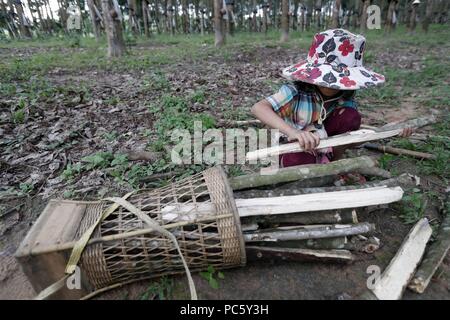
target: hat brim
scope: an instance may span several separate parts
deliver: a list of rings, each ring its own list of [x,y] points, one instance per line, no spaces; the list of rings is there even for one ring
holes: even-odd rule
[[[356,67],[334,66],[327,64],[315,64],[305,61],[288,67],[282,70],[282,75],[287,79],[293,81],[299,81],[339,90],[354,90],[373,87],[377,85],[383,84],[385,80],[384,76],[364,67]]]

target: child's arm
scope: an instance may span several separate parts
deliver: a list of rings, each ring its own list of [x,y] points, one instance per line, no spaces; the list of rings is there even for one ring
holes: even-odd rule
[[[263,99],[254,105],[251,110],[255,117],[259,119],[260,121],[273,128],[278,129],[283,133],[288,136],[289,140],[298,140],[300,147],[306,150],[312,150],[318,145],[320,140],[319,136],[311,132],[302,130],[298,130],[294,128],[285,122],[272,108],[271,104],[265,99]]]

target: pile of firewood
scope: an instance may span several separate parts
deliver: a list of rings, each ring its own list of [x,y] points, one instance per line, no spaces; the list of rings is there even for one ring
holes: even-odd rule
[[[280,169],[273,175],[252,174],[230,178],[230,184],[234,191],[235,202],[240,216],[247,254],[249,260],[276,259],[298,261],[321,260],[341,262],[351,262],[354,258],[352,251],[372,253],[380,247],[379,239],[371,235],[376,227],[368,222],[358,221],[358,211],[399,201],[403,194],[402,186],[414,184],[413,178],[406,174],[393,178],[357,185],[335,186],[322,186],[331,184],[340,175],[348,173],[366,173],[376,168],[376,160],[370,157],[365,156],[345,159],[322,165],[305,165]]]
[[[378,167],[375,158],[364,156],[336,161],[323,165],[306,165],[279,169],[272,174],[258,173],[229,178],[240,217],[248,260],[320,261],[353,262],[355,251],[372,253],[380,247],[380,240],[373,235],[375,225],[358,220],[358,211],[386,205],[401,199],[403,195],[403,188],[414,186],[417,182],[415,176],[404,174],[393,178],[389,172]],[[434,273],[449,249],[450,241],[448,224],[450,219],[448,217],[442,224],[437,243],[433,244],[416,272],[425,250],[432,231],[427,219],[422,219],[413,227],[396,255],[371,290],[365,293],[361,298],[399,299],[408,285],[411,290],[419,293],[424,291]],[[436,121],[433,116],[428,118],[421,118],[377,128],[372,127],[358,133],[348,134],[334,137],[321,141],[318,148],[356,143],[365,143],[364,147],[381,151],[422,158],[432,158],[429,154],[411,153],[399,149],[382,147],[367,142],[397,136],[405,126],[421,127]],[[247,160],[261,159],[282,153],[301,151],[297,142],[247,153]],[[353,173],[382,178],[382,180],[353,185],[340,185],[337,176]]]

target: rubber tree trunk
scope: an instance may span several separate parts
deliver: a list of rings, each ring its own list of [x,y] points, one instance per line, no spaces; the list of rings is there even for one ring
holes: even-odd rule
[[[417,13],[418,5],[412,5],[412,8],[409,23],[409,30],[411,33],[415,31],[416,25]]]
[[[257,16],[257,1],[255,0],[253,0],[253,4],[252,9],[253,17],[251,21],[252,21],[252,30],[253,32],[257,32],[258,31]]]
[[[87,0],[87,4],[89,11],[89,13],[92,23],[93,32],[97,41],[99,41],[101,35],[100,32],[101,25],[100,24],[100,18],[97,14],[97,13],[95,9],[95,4],[93,0]]]
[[[182,29],[185,34],[189,33],[189,22],[188,5],[187,0],[181,0],[182,12]]]
[[[433,11],[434,3],[434,1],[432,0],[427,0],[426,5],[426,9],[425,16],[423,20],[422,27],[425,33],[427,33],[429,28],[429,24],[430,24]]]
[[[167,19],[168,29],[171,35],[174,35],[175,32],[173,18],[174,13],[174,9],[172,4],[172,0],[168,0],[167,3]]]
[[[234,5],[231,5],[227,4],[226,7],[226,11],[228,19],[226,21],[227,33],[232,36],[234,35],[234,31],[235,27],[234,22],[233,16],[234,18]]]
[[[1,11],[5,18],[7,25],[7,30],[9,35],[11,39],[18,38],[19,36],[15,27],[15,24],[13,23],[13,19],[11,19],[11,16],[10,16],[6,7],[6,0],[0,0],[0,3]]]
[[[225,37],[223,19],[223,11],[222,9],[223,5],[223,1],[221,0],[214,0],[214,16],[215,38],[215,45],[216,47],[220,47],[224,45],[225,43]]]
[[[148,0],[141,0],[142,11],[143,23],[144,29],[144,33],[146,37],[150,37],[151,33],[150,32],[149,26],[150,20],[150,16],[148,6],[149,5]]]
[[[396,1],[394,0],[390,0],[387,12],[385,27],[386,32],[390,33],[393,29],[393,17],[395,9]]]
[[[280,41],[283,42],[287,42],[289,39],[289,0],[282,0],[282,8],[281,27],[281,37]]]
[[[333,8],[332,17],[332,21],[331,28],[338,28],[339,26],[339,14],[341,6],[341,0],[335,0]]]
[[[22,4],[19,0],[19,2],[15,1],[17,2],[14,2],[18,17],[19,21],[19,27],[20,33],[23,38],[30,38],[33,36],[32,35],[29,28],[28,23],[25,16]]]
[[[265,34],[266,35],[267,35],[268,29],[268,16],[267,12],[268,6],[264,5],[263,6],[263,20],[262,18],[263,26],[263,30]]]
[[[322,4],[322,0],[316,0],[315,3],[315,11],[316,17],[315,15],[316,23],[316,30],[319,31],[320,31],[321,27],[321,20]]]
[[[128,7],[129,11],[128,10],[129,18],[128,16],[129,30],[134,34],[138,34],[137,19],[137,15],[136,17],[137,11],[137,4],[136,0],[127,0]]]
[[[123,55],[126,51],[126,49],[123,37],[122,25],[118,13],[114,7],[112,0],[101,0],[102,7],[104,24],[108,42],[108,57],[119,57]]]
[[[367,27],[367,21],[368,17],[367,12],[367,8],[368,8],[370,4],[370,0],[362,0],[362,9],[360,21],[360,32],[362,32],[366,31]]]

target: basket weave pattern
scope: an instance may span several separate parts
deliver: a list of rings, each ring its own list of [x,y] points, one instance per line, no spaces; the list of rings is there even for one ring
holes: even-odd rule
[[[245,253],[239,218],[231,190],[223,170],[219,167],[215,167],[162,188],[137,192],[127,200],[162,226],[183,222],[179,226],[167,227],[176,237],[182,252],[191,272],[203,270],[211,265],[218,269],[240,266],[245,264]],[[117,283],[184,272],[181,259],[174,245],[170,240],[155,231],[142,235],[90,245],[84,250],[81,260],[81,267],[89,279],[91,284],[97,289]],[[92,236],[94,238],[125,233],[148,228],[136,215],[120,207],[96,228]],[[89,205],[78,231],[78,238],[112,203],[101,202]],[[205,213],[205,206],[210,210]],[[170,211],[171,216],[164,214]]]

